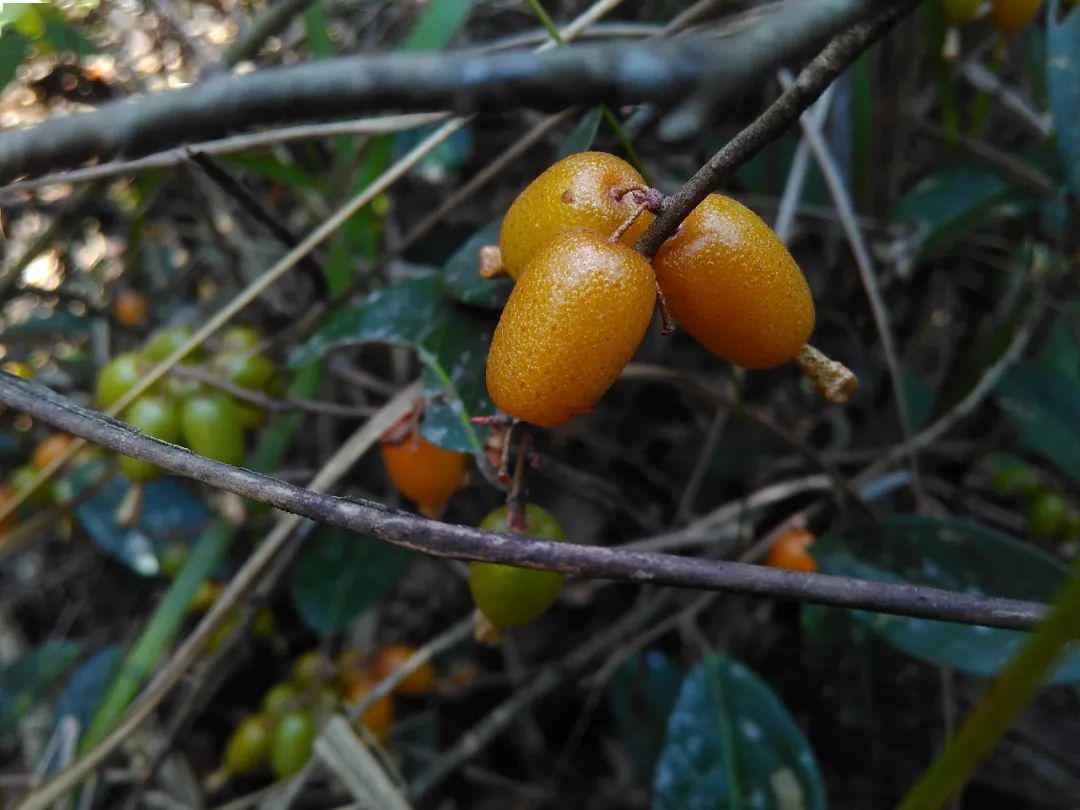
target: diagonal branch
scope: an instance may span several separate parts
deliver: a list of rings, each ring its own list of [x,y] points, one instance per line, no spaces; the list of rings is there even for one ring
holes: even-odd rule
[[[37,383],[0,372],[0,402],[66,432],[113,450],[152,463],[171,472],[268,504],[282,510],[432,556],[486,561],[562,572],[587,577],[688,588],[723,590],[759,597],[787,599],[894,614],[1014,629],[1031,629],[1040,622],[1046,606],[1017,600],[977,596],[920,586],[867,581],[819,574],[809,574],[737,563],[554,542],[433,521],[371,501],[344,499],[308,490],[274,478],[201,457],[185,449],[153,439],[120,422],[84,408]]]
[[[58,168],[70,168],[90,160],[106,161],[122,156],[134,157],[189,141],[215,138],[234,130],[275,123],[311,121],[384,109],[413,110],[450,109],[464,113],[529,106],[553,111],[578,104],[653,102],[666,107],[693,96],[694,106],[715,105],[763,73],[843,27],[886,8],[907,6],[902,0],[803,0],[795,5],[784,4],[751,27],[719,40],[694,37],[629,44],[605,44],[557,48],[541,54],[506,53],[390,54],[341,58],[232,76],[218,76],[184,89],[129,99],[82,114],[60,117],[0,135],[0,183]]]

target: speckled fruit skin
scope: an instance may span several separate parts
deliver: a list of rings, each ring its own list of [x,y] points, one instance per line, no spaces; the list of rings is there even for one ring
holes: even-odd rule
[[[180,439],[180,424],[178,412],[174,404],[164,397],[153,395],[144,395],[133,402],[123,415],[123,419],[143,433],[166,442],[175,443]],[[119,456],[119,468],[132,482],[147,482],[160,477],[163,473],[162,469],[150,463],[128,456]]]
[[[642,255],[622,244],[612,243],[595,231],[580,229],[561,232],[537,253],[513,288],[493,337],[487,361],[486,380],[493,403],[507,414],[539,426],[552,428],[591,408],[614,382],[639,346],[651,319],[655,303],[656,283],[652,268]]]
[[[570,156],[549,167],[520,194],[508,210],[501,228],[499,242],[504,267],[511,277],[518,278],[536,252],[562,230],[575,227],[592,228],[607,237],[639,207],[629,196],[619,196],[618,191],[633,188],[645,188],[647,184],[634,168],[616,156],[600,152],[582,152]],[[631,247],[654,220],[650,212],[642,212],[620,240]]]
[[[768,565],[772,567],[808,573],[812,573],[818,571],[818,564],[808,550],[815,540],[814,535],[803,529],[792,529],[780,537],[769,550],[766,561]]]
[[[495,625],[503,629],[510,629],[530,623],[545,613],[555,601],[561,589],[564,577],[559,573],[490,563],[472,562],[469,567],[469,585],[474,601],[483,614]],[[526,508],[524,534],[559,541],[565,540],[565,533],[553,515],[535,504],[528,504]],[[502,507],[493,511],[481,523],[479,527],[491,531],[510,532],[507,507]]]
[[[452,496],[463,483],[468,459],[465,454],[440,447],[426,440],[416,431],[397,443],[385,441],[381,444],[381,454],[388,476],[402,494],[422,507],[437,512]]]
[[[993,0],[988,17],[990,24],[1004,35],[1012,36],[1032,23],[1043,7],[1043,0]]]
[[[793,359],[807,342],[814,328],[815,312],[810,290],[797,264],[772,230],[751,210],[732,199],[716,194],[708,196],[687,218],[677,232],[661,246],[654,260],[655,273],[676,321],[702,345],[729,362],[750,369],[768,369]]]

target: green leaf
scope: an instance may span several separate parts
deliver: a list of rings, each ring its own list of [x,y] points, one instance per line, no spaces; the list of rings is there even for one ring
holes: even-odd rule
[[[998,175],[986,169],[968,166],[957,166],[926,178],[905,195],[895,206],[891,218],[893,222],[911,227],[914,232],[914,245],[918,253],[941,247],[954,241],[974,225],[984,223],[991,217],[1014,213],[1019,210],[1017,203],[1008,204],[1016,196],[1007,182]]]
[[[406,346],[414,349],[425,366],[424,381],[426,408],[421,428],[425,438],[444,447],[465,452],[478,452],[482,446],[478,432],[469,421],[472,415],[493,412],[484,381],[484,364],[492,330],[489,322],[477,313],[459,307],[441,295],[441,277],[431,274],[370,293],[362,302],[345,306],[332,316],[323,328],[295,351],[289,362],[294,365],[311,362],[337,347],[375,342]]]
[[[30,50],[30,43],[21,34],[13,30],[5,30],[0,36],[0,91],[14,78],[18,68],[25,62]]]
[[[70,52],[80,57],[99,53],[101,49],[93,42],[85,36],[79,28],[66,20],[59,11],[42,6],[41,16],[44,22],[44,30],[41,38],[54,50],[60,53]]]
[[[1075,332],[1066,317],[1060,317],[1054,322],[1039,358],[1039,362],[1050,373],[1063,376],[1080,387],[1080,349]]]
[[[200,500],[175,478],[166,476],[145,485],[143,505],[138,526],[122,527],[117,523],[116,513],[131,484],[117,474],[100,492],[77,508],[76,513],[80,523],[94,543],[135,572],[143,576],[156,576],[160,573],[159,554],[170,543],[188,544],[193,541],[210,521],[210,513]]]
[[[329,36],[329,20],[322,2],[315,2],[305,9],[302,15],[308,44],[313,56],[317,59],[331,58],[336,52],[332,41]]]
[[[968,520],[896,515],[883,522],[880,534],[851,536],[847,540],[830,536],[820,538],[813,551],[825,573],[879,581],[924,584],[951,590],[1043,602],[1050,600],[1065,581],[1066,569],[1055,560],[1032,547]],[[948,666],[972,676],[991,677],[998,673],[1028,635],[1020,632],[851,610],[856,620],[908,655],[935,664]],[[1080,651],[1068,657],[1055,675],[1055,683],[1080,683]]]
[[[824,810],[825,794],[815,758],[805,737],[769,686],[743,665],[719,653],[706,659],[686,677],[668,722],[667,737],[655,772],[653,810],[731,810],[749,808],[784,810],[791,808]]]
[[[584,114],[568,137],[560,146],[556,154],[556,162],[570,155],[589,150],[595,138],[603,112],[603,107],[592,107]]]
[[[401,49],[408,52],[438,51],[446,47],[468,19],[472,6],[472,0],[429,0],[405,42]]]
[[[292,581],[292,592],[302,617],[316,632],[329,634],[342,630],[354,619],[374,603],[403,576],[413,558],[409,551],[393,545],[337,529],[329,529],[316,534],[305,548],[296,565]]]
[[[271,155],[231,155],[223,158],[223,162],[255,172],[269,179],[290,187],[299,189],[320,190],[320,184],[314,177],[305,171],[292,165],[286,164],[276,157]]]
[[[1080,482],[1080,386],[1075,379],[1075,374],[1062,374],[1055,363],[1028,362],[1015,365],[997,386],[998,401],[1018,431],[1021,441],[1025,446],[1049,459],[1074,480]]]
[[[47,642],[11,663],[0,667],[0,735],[9,732],[28,710],[47,693],[56,682],[75,662],[81,651],[80,645],[72,641]]]
[[[91,319],[62,310],[43,317],[34,317],[20,323],[12,324],[3,329],[2,333],[5,338],[54,335],[78,336],[88,332],[92,323]]]
[[[223,558],[229,544],[237,532],[237,528],[218,519],[203,533],[180,573],[174,581],[112,680],[80,744],[80,754],[88,751],[113,728],[175,639],[197,590]]]
[[[681,687],[683,675],[679,667],[661,652],[654,650],[641,655],[634,653],[621,665],[611,681],[608,696],[617,731],[615,736],[626,749],[643,780],[651,781],[655,764],[660,754],[667,724],[667,719],[673,709]]]
[[[504,306],[514,282],[508,278],[489,280],[481,278],[478,274],[479,250],[486,245],[498,245],[502,218],[493,221],[476,232],[452,254],[443,267],[442,277],[444,289],[449,296],[465,304],[500,310]]]
[[[1054,13],[1049,14],[1046,38],[1046,74],[1050,108],[1054,119],[1061,164],[1064,168],[1068,184],[1075,196],[1080,197],[1080,10],[1074,4],[1059,22]],[[1060,2],[1055,5],[1060,9],[1065,5]]]

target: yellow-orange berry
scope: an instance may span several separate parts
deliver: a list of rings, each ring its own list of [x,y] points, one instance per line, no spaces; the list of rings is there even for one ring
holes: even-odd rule
[[[1017,33],[1033,22],[1043,5],[1043,0],[993,0],[988,17],[990,24],[1003,34],[1009,36]]]
[[[647,188],[645,181],[633,167],[616,156],[600,152],[582,152],[567,157],[547,169],[518,196],[507,212],[500,231],[499,244],[504,268],[511,277],[517,279],[534,255],[559,232],[568,228],[583,227],[591,228],[605,236],[612,234],[640,205],[628,191]],[[651,213],[642,212],[620,239],[625,245],[633,245],[653,220]]]
[[[395,709],[392,695],[388,694],[378,699],[365,711],[360,720],[378,739],[383,740],[389,735],[394,721]],[[348,686],[345,697],[345,703],[355,705],[361,702],[370,693],[375,685],[371,680],[359,679],[354,681]]]
[[[734,200],[714,193],[705,199],[685,220],[678,231],[662,245],[654,260],[656,276],[675,320],[697,341],[727,361],[751,369],[768,369],[793,359],[810,338],[816,316],[810,290],[796,262],[770,227],[748,208]]]
[[[72,437],[66,434],[53,434],[39,444],[32,455],[31,462],[32,466],[39,470],[44,469],[57,458],[65,454],[73,441]]]
[[[400,492],[423,508],[426,512],[438,512],[462,484],[466,472],[467,458],[465,454],[440,447],[424,439],[417,430],[398,442],[384,441],[381,446],[382,458],[389,477]]]
[[[389,645],[379,650],[372,663],[371,675],[374,680],[380,681],[388,677],[401,668],[415,652],[415,649],[406,645]],[[430,662],[426,662],[398,684],[396,691],[402,694],[416,696],[425,695],[432,690],[437,679],[436,671]]]
[[[511,293],[493,337],[487,362],[486,381],[493,403],[508,414],[536,425],[550,428],[592,408],[613,383],[635,352],[650,322],[655,302],[655,276],[645,257],[621,243],[612,243],[595,231],[580,228],[562,232],[541,249],[525,269]]]
[[[814,535],[803,529],[791,529],[776,540],[769,551],[766,561],[768,566],[809,573],[818,571],[818,564],[809,551],[809,547],[814,543],[815,539]]]
[[[114,305],[115,314],[118,322],[127,327],[136,328],[145,325],[149,312],[149,306],[146,298],[138,292],[130,289],[126,289],[117,294]]]

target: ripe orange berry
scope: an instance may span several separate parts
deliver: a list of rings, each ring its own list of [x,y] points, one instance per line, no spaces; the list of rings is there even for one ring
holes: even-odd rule
[[[415,648],[405,645],[389,645],[379,650],[371,664],[371,675],[374,681],[380,681],[398,671],[415,652]],[[428,661],[408,676],[396,687],[396,691],[402,694],[418,696],[428,694],[433,688],[437,679],[436,668]]]
[[[401,493],[415,502],[427,514],[438,513],[462,484],[466,473],[467,459],[465,454],[440,447],[424,439],[418,431],[414,431],[400,442],[384,441],[381,445],[382,458],[390,479]]]
[[[361,716],[360,720],[378,739],[383,740],[389,735],[393,725],[395,709],[392,695],[388,694],[374,702],[368,710]],[[375,684],[372,680],[361,678],[350,683],[345,694],[345,703],[355,705],[359,703],[371,692]]]
[[[544,428],[558,425],[591,408],[613,383],[637,349],[650,322],[655,302],[655,276],[646,258],[624,244],[612,243],[595,231],[581,228],[562,232],[541,249],[530,262],[513,289],[494,334],[487,362],[486,378],[488,391],[494,404],[508,414]]]
[[[138,292],[130,289],[124,289],[117,294],[114,304],[115,315],[118,322],[127,327],[136,328],[142,327],[147,321],[149,310],[149,306],[146,298]]]
[[[816,317],[810,290],[797,264],[774,232],[757,215],[737,201],[713,193],[694,209],[677,232],[661,246],[654,260],[654,269],[670,310],[681,326],[701,344],[727,361],[751,369],[769,369],[794,358],[810,338]]]
[[[555,235],[566,228],[589,227],[607,237],[639,207],[627,190],[647,188],[645,181],[633,167],[616,156],[600,152],[582,152],[567,157],[547,169],[518,196],[507,212],[501,227],[499,243],[504,269],[516,280],[532,258]],[[642,212],[621,238],[622,243],[632,246],[654,219],[650,213]]]
[[[768,553],[766,562],[768,566],[803,572],[812,573],[818,571],[818,564],[809,552],[809,548],[815,541],[814,534],[802,529],[791,529],[780,537],[772,546]]]
[[[33,454],[31,460],[32,466],[40,470],[45,468],[57,458],[66,453],[73,440],[71,436],[64,434],[53,434],[38,445]]]
[[[1043,6],[1043,0],[993,0],[989,14],[988,19],[992,26],[1006,36],[1011,36],[1031,24]]]

